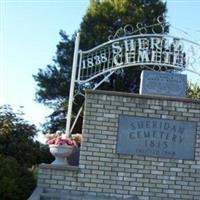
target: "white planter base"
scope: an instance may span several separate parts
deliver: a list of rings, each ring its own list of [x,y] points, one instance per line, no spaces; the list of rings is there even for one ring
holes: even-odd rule
[[[73,146],[65,145],[49,145],[50,150],[51,154],[55,157],[55,160],[50,164],[61,165],[66,164],[64,165],[69,165],[67,159],[68,156],[70,156],[73,150]]]

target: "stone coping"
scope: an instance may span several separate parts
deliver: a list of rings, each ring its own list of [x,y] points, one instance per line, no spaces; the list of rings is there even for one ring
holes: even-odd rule
[[[27,200],[40,200],[40,196],[42,193],[44,189],[40,187],[36,187],[32,194],[31,195]]]
[[[39,165],[39,168],[42,169],[48,169],[61,170],[76,171],[76,172],[80,171],[80,168],[76,166],[68,165],[64,164],[64,165],[47,164],[43,163]]]
[[[132,97],[144,99],[144,98],[147,99],[145,98],[152,99],[156,99],[172,101],[180,101],[188,103],[193,103],[200,104],[200,100],[193,99],[189,98],[179,97],[163,96],[155,95],[143,95],[132,93],[121,92],[115,91],[99,90],[91,90],[89,89],[85,91],[87,95],[88,94],[99,94],[112,96],[111,95],[117,96]]]

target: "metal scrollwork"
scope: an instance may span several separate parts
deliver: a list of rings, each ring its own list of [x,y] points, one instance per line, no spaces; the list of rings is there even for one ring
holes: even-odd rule
[[[102,75],[113,72],[117,75],[124,75],[123,69],[127,67],[133,67],[138,68],[139,66],[141,70],[146,69],[160,71],[183,72],[191,73],[192,80],[195,75],[199,78],[200,76],[200,43],[195,41],[191,41],[191,36],[185,31],[174,27],[167,22],[165,16],[159,16],[151,26],[143,23],[138,23],[134,26],[128,24],[118,29],[114,34],[109,36],[109,41],[102,44],[87,51],[82,51],[81,58],[79,76],[79,82],[86,83]],[[85,85],[84,88],[89,88],[91,85]],[[170,34],[168,30],[170,26]],[[177,33],[174,31],[180,31]]]
[[[134,33],[134,29],[132,25],[128,24],[126,25],[122,28],[122,27],[118,29],[114,35],[110,35],[108,38],[108,40],[112,40],[118,38],[126,36],[131,35]]]
[[[124,31],[126,35],[132,35],[134,33],[134,29],[132,25],[128,24],[126,26],[125,24]]]
[[[123,27],[121,27],[116,31],[114,35],[109,35],[108,40],[113,40],[122,37],[124,37],[135,34],[147,34],[148,32],[153,33],[157,33],[161,34],[165,33],[166,27],[170,25],[169,23],[165,22],[163,16],[158,16],[155,24],[149,25],[147,25],[142,23],[138,23],[137,22],[135,30],[134,27],[130,24],[128,24]],[[157,31],[158,30],[160,31]]]
[[[117,75],[121,75],[121,77],[124,77],[125,73],[124,74],[124,69],[119,69],[114,73]]]

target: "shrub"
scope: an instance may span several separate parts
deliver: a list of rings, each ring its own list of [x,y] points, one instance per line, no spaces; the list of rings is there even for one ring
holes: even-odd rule
[[[2,155],[0,155],[0,194],[1,200],[26,200],[30,195],[36,185],[36,182],[34,178],[33,173],[29,171],[25,168],[21,167],[15,159],[16,158],[10,157],[5,157]]]

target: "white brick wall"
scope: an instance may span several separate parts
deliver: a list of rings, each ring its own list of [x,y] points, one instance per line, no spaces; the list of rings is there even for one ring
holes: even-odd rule
[[[86,103],[84,119],[83,134],[84,141],[81,148],[80,159],[80,170],[75,171],[43,168],[41,167],[39,171],[38,185],[47,188],[78,191],[83,192],[91,192],[94,194],[102,194],[120,197],[126,197],[136,195],[142,200],[174,200],[181,199],[200,200],[200,101],[193,101],[188,99],[178,98],[170,98],[143,96],[120,93],[100,91],[87,91],[86,96]],[[118,118],[120,114],[135,116],[143,116],[155,118],[182,120],[193,121],[197,122],[197,133],[195,153],[195,161],[165,159],[141,156],[127,156],[116,154],[116,144],[118,125]]]

